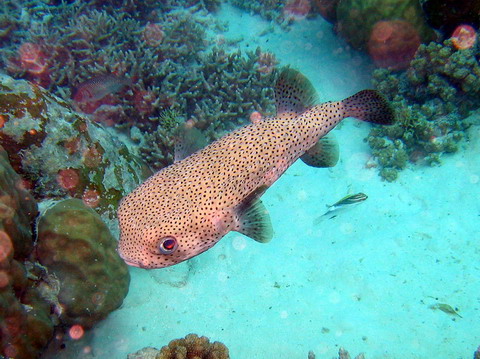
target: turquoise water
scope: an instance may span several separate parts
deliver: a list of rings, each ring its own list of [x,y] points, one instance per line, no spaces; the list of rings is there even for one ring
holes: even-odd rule
[[[480,120],[478,111],[471,111],[469,121],[473,124],[467,129],[456,153],[442,155],[441,167],[409,163],[395,182],[387,182],[379,176],[378,166],[372,166],[372,151],[365,140],[372,125],[348,118],[333,130],[340,146],[340,161],[335,167],[327,169],[311,168],[297,160],[261,199],[271,215],[274,232],[274,239],[266,244],[258,243],[236,232],[231,232],[207,252],[172,267],[151,270],[129,267],[131,279],[128,293],[121,306],[91,328],[78,340],[69,339],[66,331],[44,353],[42,358],[123,358],[145,347],[161,348],[172,340],[194,333],[224,343],[229,349],[231,358],[290,359],[311,357],[322,358],[336,357],[340,347],[347,349],[353,357],[362,352],[369,359],[472,358],[480,343],[480,280],[478,219],[480,214],[480,161]],[[228,30],[209,33],[211,37],[221,36],[223,41],[235,40],[228,50],[254,50],[258,47],[275,55],[281,67],[287,65],[300,71],[312,82],[322,102],[340,100],[371,86],[372,72],[375,66],[367,54],[353,49],[333,31],[332,25],[317,15],[294,22],[286,28],[227,4],[223,4],[212,16],[228,24]],[[328,207],[346,195],[360,192],[368,194],[366,202],[323,216]],[[110,126],[108,132],[121,131],[128,146],[137,146],[120,126]],[[117,222],[113,218],[107,224],[118,239]]]

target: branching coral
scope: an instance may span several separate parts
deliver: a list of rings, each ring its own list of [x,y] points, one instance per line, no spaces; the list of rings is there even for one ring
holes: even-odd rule
[[[260,51],[248,52],[245,57],[240,51],[233,53],[228,53],[221,49],[215,47],[201,59],[201,63],[189,77],[181,80],[179,91],[181,95],[176,97],[176,104],[173,108],[178,109],[178,118],[194,120],[196,127],[202,130],[209,141],[215,140],[224,134],[246,123],[251,113],[257,111],[267,115],[273,113],[273,85],[277,72],[274,63],[270,62],[271,70],[267,73],[261,70],[259,62]],[[160,124],[151,131],[145,131],[143,126],[141,132],[134,130],[134,140],[138,141],[145,160],[155,169],[159,169],[172,162],[173,156],[172,127],[163,125],[161,117],[150,122]]]
[[[256,0],[250,1],[234,0],[230,0],[231,4],[237,7],[247,11],[253,14],[257,14],[261,16],[267,20],[271,20],[282,24],[285,20],[282,13],[283,8],[285,4],[285,0]]]
[[[459,142],[463,139],[469,124],[465,119],[471,111],[480,107],[480,67],[477,48],[462,50],[455,49],[451,41],[447,40],[443,44],[433,43],[421,45],[408,70],[399,74],[388,70],[377,70],[374,74],[375,87],[389,97],[397,111],[397,122],[394,126],[372,128],[367,140],[381,169],[380,173],[382,177],[390,181],[396,179],[399,170],[405,168],[408,162],[431,164],[439,164],[443,153],[457,152]]]
[[[149,164],[156,169],[172,162],[171,129],[165,128],[160,117],[165,110],[173,110],[179,113],[182,120],[194,119],[197,127],[205,131],[207,137],[211,140],[215,139],[246,121],[251,112],[258,111],[267,114],[272,111],[273,93],[271,88],[275,76],[277,63],[274,55],[257,49],[256,53],[228,52],[228,44],[220,43],[218,48],[213,48],[215,41],[208,30],[221,31],[225,26],[205,11],[209,1],[192,1],[189,8],[177,7],[177,2],[169,1],[159,7],[156,13],[148,17],[148,22],[125,12],[112,13],[112,4],[121,3],[124,7],[133,1],[96,1],[94,8],[75,3],[57,5],[59,15],[48,21],[36,23],[21,44],[11,44],[0,52],[8,72],[15,77],[26,78],[39,84],[65,99],[76,98],[72,95],[88,81],[100,78],[106,74],[112,74],[128,85],[93,102],[75,103],[78,108],[91,115],[94,120],[127,132],[134,126],[141,131],[133,131]],[[37,63],[26,67],[20,56],[20,49],[24,43],[37,50],[39,67]],[[42,71],[31,71],[33,67]]]

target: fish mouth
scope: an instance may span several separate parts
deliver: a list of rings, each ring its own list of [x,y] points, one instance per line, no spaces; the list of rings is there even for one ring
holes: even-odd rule
[[[143,268],[139,263],[130,261],[126,259],[122,258],[125,263],[130,266],[141,268]]]
[[[117,252],[120,257],[127,265],[140,268],[143,268],[140,263],[131,261],[125,257],[122,253],[122,252],[118,246],[117,248]]]

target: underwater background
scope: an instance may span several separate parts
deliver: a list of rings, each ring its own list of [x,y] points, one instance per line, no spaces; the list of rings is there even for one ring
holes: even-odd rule
[[[57,1],[2,0],[0,9],[0,358],[96,358],[305,358],[480,358],[480,184],[480,52],[477,37],[480,1],[456,2],[445,0],[228,0],[143,1],[127,0]],[[148,270],[127,266],[116,251],[119,234],[116,212],[120,200],[155,172],[174,162],[176,130],[186,123],[200,131],[210,142],[241,126],[275,114],[274,83],[286,65],[301,72],[311,81],[321,102],[341,100],[369,87],[382,92],[396,111],[396,124],[384,127],[346,118],[333,131],[340,147],[340,160],[333,168],[314,168],[297,161],[261,198],[272,219],[274,239],[261,244],[233,231],[211,249],[189,260],[167,268]],[[339,200],[361,192],[369,198],[357,203]]]

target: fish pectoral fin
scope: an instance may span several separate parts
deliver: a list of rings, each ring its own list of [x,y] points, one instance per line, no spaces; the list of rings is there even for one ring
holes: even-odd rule
[[[281,72],[275,86],[275,96],[277,113],[276,117],[285,119],[289,118],[293,119],[314,105],[318,102],[318,96],[313,86],[307,78],[297,70],[287,68]]]
[[[310,166],[320,168],[331,167],[335,166],[338,161],[339,157],[339,147],[334,135],[330,132],[329,134],[319,139],[317,143],[302,155],[300,158],[304,163]]]
[[[265,243],[270,241],[273,237],[273,229],[268,211],[260,200],[258,198],[243,204],[239,214],[239,219],[237,231],[253,239],[258,242]]]
[[[205,135],[198,129],[194,127],[190,127],[183,124],[178,127],[175,131],[174,136],[174,152],[175,162],[179,161],[189,156],[195,152],[203,148],[208,144]]]

